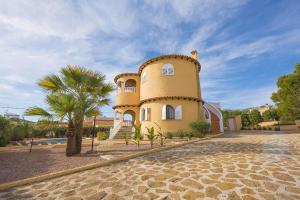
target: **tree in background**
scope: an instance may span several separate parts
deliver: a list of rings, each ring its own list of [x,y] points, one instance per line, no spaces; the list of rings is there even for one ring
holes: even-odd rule
[[[254,125],[258,125],[261,121],[262,123],[263,119],[259,111],[255,109],[251,111],[249,116],[250,116],[251,125],[256,126]]]
[[[262,116],[265,122],[266,121],[272,121],[272,117],[271,112],[270,110],[266,110],[262,115]]]
[[[270,109],[265,111],[262,116],[265,122],[266,121],[275,121],[273,120],[279,121],[279,115],[277,111],[277,109],[273,108]]]
[[[300,119],[300,65],[299,63],[295,65],[295,69],[293,73],[279,77],[277,82],[278,90],[277,92],[273,93],[271,99],[276,103],[280,117],[285,120],[291,120]]]
[[[113,92],[113,86],[104,82],[106,77],[101,73],[78,66],[67,65],[69,66],[62,68],[59,75],[52,74],[45,77],[37,83],[47,94],[46,101],[49,106],[49,112],[41,108],[37,107],[30,108],[26,112],[27,115],[39,115],[48,118],[66,119],[68,122],[67,136],[68,136],[67,150],[66,152],[68,156],[76,154],[81,152],[81,148],[84,116],[90,117],[95,116],[96,113],[99,113],[99,107],[101,106],[108,105],[109,101],[107,97],[112,90]]]
[[[251,121],[250,116],[248,112],[243,112],[241,115],[242,127],[247,127],[251,126]]]
[[[0,147],[5,147],[8,142],[10,137],[11,129],[11,124],[9,120],[8,120],[4,117],[0,115]]]

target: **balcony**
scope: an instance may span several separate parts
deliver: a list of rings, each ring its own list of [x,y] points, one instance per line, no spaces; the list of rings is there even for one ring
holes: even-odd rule
[[[135,93],[136,91],[136,87],[124,87],[124,92],[127,93]]]

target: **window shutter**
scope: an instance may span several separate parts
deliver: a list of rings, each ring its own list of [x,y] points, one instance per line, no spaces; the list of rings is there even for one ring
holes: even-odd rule
[[[148,108],[146,106],[145,111],[145,115],[144,120],[147,121],[148,119]]]
[[[175,119],[182,119],[182,107],[183,106],[179,105],[177,107],[176,105],[175,112]]]
[[[141,123],[142,120],[142,108],[140,108],[140,116],[139,117]]]
[[[146,117],[147,115],[147,120],[150,121],[151,119],[151,109],[149,108],[147,108],[147,113]]]
[[[166,105],[163,105],[162,110],[162,120],[166,120]]]

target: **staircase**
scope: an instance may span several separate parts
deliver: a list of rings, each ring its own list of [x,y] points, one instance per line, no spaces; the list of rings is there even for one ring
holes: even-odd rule
[[[126,137],[130,137],[132,133],[132,126],[122,126],[119,130],[115,135],[113,138],[114,139],[125,139],[126,133],[129,135]]]

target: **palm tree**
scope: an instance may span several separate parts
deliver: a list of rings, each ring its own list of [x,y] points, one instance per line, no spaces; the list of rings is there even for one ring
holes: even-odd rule
[[[137,145],[139,149],[140,141],[144,140],[143,139],[143,136],[141,132],[141,124],[139,125],[135,125],[137,124],[133,125],[134,127],[134,131],[132,137],[132,138]]]
[[[154,127],[149,128],[147,127],[146,126],[148,133],[147,135],[146,133],[146,135],[150,142],[151,150],[153,147],[154,141],[156,140],[157,136],[156,134],[155,136],[155,132]]]
[[[46,99],[52,113],[44,112],[45,110],[38,108],[42,112],[36,114],[45,114],[46,117],[54,116],[62,118],[67,118],[68,122],[68,129],[67,134],[70,138],[70,155],[81,152],[81,147],[84,116],[90,117],[99,114],[99,106],[109,105],[109,100],[107,97],[112,90],[113,92],[113,86],[104,82],[106,77],[101,73],[78,66],[73,66],[69,65],[61,69],[60,76],[52,74],[45,77],[37,83],[38,85],[46,91],[48,95]],[[63,98],[60,102],[56,102],[59,97]],[[76,151],[72,152],[75,147]],[[28,114],[32,114],[29,111]],[[72,142],[74,139],[75,143]]]

